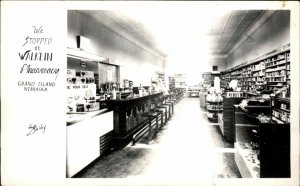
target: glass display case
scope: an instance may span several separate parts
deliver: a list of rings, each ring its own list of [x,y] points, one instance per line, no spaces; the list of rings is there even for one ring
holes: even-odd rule
[[[235,160],[242,177],[251,178],[286,178],[290,177],[290,124],[283,124],[274,123],[270,118],[270,114],[271,106],[250,106],[243,108],[239,105],[235,105],[235,132],[236,130],[235,145],[236,151],[235,156]],[[268,119],[262,119],[262,115],[268,116]]]

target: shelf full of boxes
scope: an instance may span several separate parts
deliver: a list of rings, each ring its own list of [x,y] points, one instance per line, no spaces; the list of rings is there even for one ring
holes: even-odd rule
[[[175,88],[182,88],[186,89],[187,87],[187,78],[186,74],[176,74],[174,75],[175,83]]]
[[[226,87],[230,81],[235,79],[238,80],[238,85],[244,93],[249,93],[260,94],[262,90],[276,91],[290,84],[290,46],[291,45],[287,44],[264,55],[260,57],[237,66],[230,69],[226,71],[221,74],[222,88]]]

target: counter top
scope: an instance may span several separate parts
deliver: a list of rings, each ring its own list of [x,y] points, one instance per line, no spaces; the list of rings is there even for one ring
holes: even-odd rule
[[[136,97],[121,99],[111,100],[107,100],[108,108],[114,109],[113,108],[116,106],[124,105],[124,106],[128,104],[133,104],[138,102],[147,100],[153,98],[157,97],[162,95],[161,91],[160,93],[156,93],[147,95],[140,97]]]
[[[112,99],[107,101],[121,102],[125,102],[128,101],[137,100],[141,99],[148,98],[159,95],[162,95],[162,93],[152,93],[154,94],[145,95],[141,97],[140,96],[128,98],[120,99]]]
[[[88,112],[68,112],[67,115],[66,120],[67,126],[74,125],[72,124],[78,123],[87,119],[90,118],[106,113],[110,110],[107,109],[102,109],[100,110]]]

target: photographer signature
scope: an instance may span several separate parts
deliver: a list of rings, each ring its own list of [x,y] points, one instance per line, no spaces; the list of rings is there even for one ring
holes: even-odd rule
[[[30,125],[28,128],[29,129],[29,133],[26,135],[28,136],[33,134],[37,131],[43,131],[44,134],[46,127],[46,125],[41,125],[43,124],[38,125],[34,124],[35,125],[31,124]]]

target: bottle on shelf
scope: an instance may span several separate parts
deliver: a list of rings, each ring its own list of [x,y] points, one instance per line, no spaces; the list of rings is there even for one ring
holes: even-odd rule
[[[143,92],[141,84],[140,85],[138,88],[139,96],[142,97],[143,96]]]
[[[104,93],[103,88],[100,88],[100,95],[101,97]]]
[[[116,83],[113,83],[112,86],[112,90],[111,95],[112,93],[112,99],[116,99]]]

